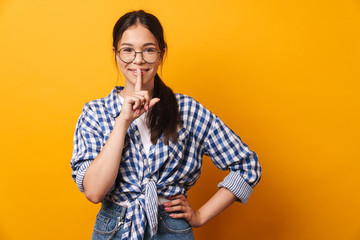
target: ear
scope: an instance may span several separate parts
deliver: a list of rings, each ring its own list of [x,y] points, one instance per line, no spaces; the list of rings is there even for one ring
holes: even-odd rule
[[[119,63],[119,57],[117,53],[115,48],[113,47],[112,49],[116,59],[117,63]]]
[[[160,59],[162,63],[165,55],[165,49],[163,49],[160,54]]]

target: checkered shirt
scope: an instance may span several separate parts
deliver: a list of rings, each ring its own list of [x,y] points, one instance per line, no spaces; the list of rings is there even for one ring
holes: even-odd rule
[[[232,130],[223,123],[221,119],[190,97],[182,94],[176,94],[179,106],[182,124],[178,132],[178,139],[176,143],[165,144],[160,137],[155,145],[151,145],[148,157],[145,152],[141,139],[139,130],[135,122],[130,125],[125,137],[125,142],[117,179],[105,198],[117,204],[127,201],[130,203],[125,217],[122,240],[129,239],[143,239],[146,227],[148,223],[153,235],[157,230],[157,220],[158,196],[167,197],[179,194],[183,194],[195,184],[200,175],[203,155],[208,155],[219,170],[229,170],[229,173],[218,186],[227,188],[237,197],[239,201],[245,204],[261,177],[261,167],[258,161],[256,153],[250,150]],[[123,87],[115,87],[109,96],[86,103],[76,125],[74,137],[74,148],[71,162],[72,176],[80,191],[84,192],[83,183],[84,176],[88,167],[101,151],[111,132],[121,109],[121,104],[116,92],[122,91]]]

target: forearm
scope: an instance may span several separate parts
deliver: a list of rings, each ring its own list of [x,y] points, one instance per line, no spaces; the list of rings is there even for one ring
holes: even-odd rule
[[[130,124],[124,121],[119,117],[116,121],[113,130],[108,139],[102,150],[99,154],[93,161],[88,168],[85,175],[83,183],[84,188],[86,197],[92,202],[97,203],[101,201],[105,196],[115,181],[117,176],[124,144],[125,135]]]
[[[216,216],[229,206],[235,201],[236,201],[236,196],[229,190],[225,188],[221,188],[214,194],[215,195],[211,198],[197,211],[199,216],[199,226],[203,225]]]

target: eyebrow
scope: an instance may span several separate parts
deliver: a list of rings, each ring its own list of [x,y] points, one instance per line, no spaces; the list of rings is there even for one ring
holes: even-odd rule
[[[150,42],[148,43],[143,44],[143,47],[150,46],[156,46],[156,44]],[[119,46],[125,46],[123,45],[129,46],[133,46],[133,44],[129,43],[123,43]]]

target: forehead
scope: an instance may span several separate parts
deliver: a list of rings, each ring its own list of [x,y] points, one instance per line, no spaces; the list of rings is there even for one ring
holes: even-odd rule
[[[135,47],[140,47],[146,44],[152,43],[156,46],[159,46],[155,37],[144,25],[140,24],[130,26],[127,30],[125,30],[118,43],[118,47],[119,47],[123,44],[130,44],[134,46]]]

